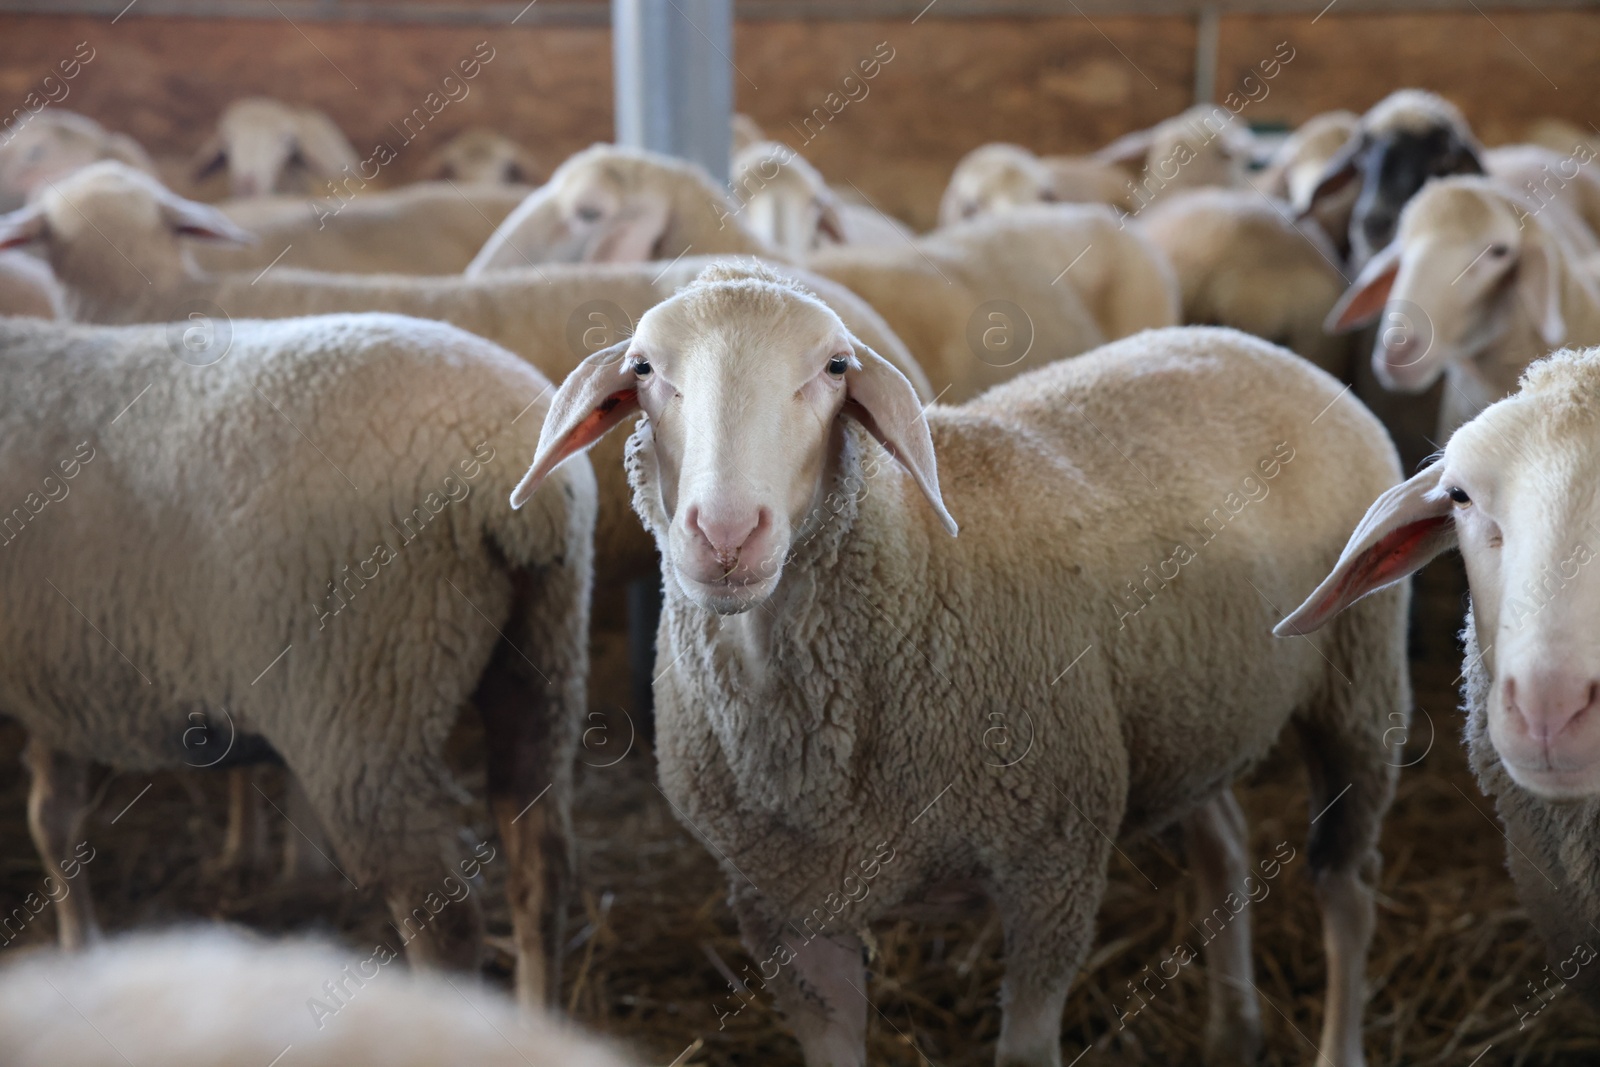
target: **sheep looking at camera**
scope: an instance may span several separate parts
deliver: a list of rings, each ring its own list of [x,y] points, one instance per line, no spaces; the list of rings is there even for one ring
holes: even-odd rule
[[[813,1066],[862,1064],[867,1011],[859,930],[940,886],[980,884],[989,890],[1005,923],[1007,957],[998,1063],[1060,1065],[1060,1014],[1070,981],[1089,953],[1113,836],[1183,822],[1207,912],[1248,874],[1243,821],[1229,788],[1293,724],[1312,763],[1314,828],[1308,856],[1323,907],[1331,977],[1320,1053],[1337,1067],[1360,1065],[1365,952],[1374,922],[1370,870],[1397,771],[1384,732],[1408,713],[1403,589],[1368,602],[1319,648],[1273,646],[1274,604],[1323,573],[1367,500],[1400,477],[1393,449],[1369,412],[1339,400],[1340,384],[1293,355],[1229,329],[1156,330],[1028,373],[962,406],[924,408],[908,384],[817,299],[768,271],[716,267],[643,317],[632,339],[591,357],[562,383],[514,505],[538,498],[542,480],[636,410],[643,410],[627,455],[637,511],[660,547],[666,603],[658,635],[657,722],[661,785],[677,812],[721,856],[747,949],[779,965],[769,982]],[[1209,1048],[1219,1062],[1249,1060],[1261,1038],[1245,920],[1213,946]],[[1174,532],[1236,494],[1242,477],[1259,503],[1196,552],[1172,546]],[[996,715],[1034,740],[1027,754],[1002,766],[977,740]],[[817,929],[813,909],[847,895],[847,919]],[[1173,571],[1134,598],[1140,567],[1164,558]]]
[[[1453,433],[1438,461],[1374,501],[1330,574],[1279,628],[1283,634],[1306,634],[1324,625],[1370,592],[1401,582],[1439,553],[1459,547],[1472,592],[1465,630],[1463,705],[1467,714],[1466,743],[1480,786],[1494,798],[1508,835],[1508,867],[1561,975],[1600,1006],[1600,967],[1565,972],[1576,948],[1591,943],[1600,914],[1600,770],[1600,661],[1593,639],[1600,610],[1600,570],[1595,565],[1600,507],[1593,489],[1600,476],[1600,348],[1559,352],[1529,367],[1516,394],[1499,401]]]

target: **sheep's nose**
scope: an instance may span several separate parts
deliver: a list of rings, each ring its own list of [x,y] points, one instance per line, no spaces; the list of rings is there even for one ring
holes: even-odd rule
[[[1589,720],[1600,697],[1600,681],[1583,676],[1554,671],[1533,671],[1520,676],[1512,675],[1505,680],[1504,703],[1514,727],[1545,749],[1548,758],[1551,745],[1567,739]]]
[[[709,514],[697,505],[691,505],[686,515],[687,527],[703,540],[723,566],[732,566],[738,559],[740,551],[754,538],[772,525],[769,509],[762,507],[746,510]]]

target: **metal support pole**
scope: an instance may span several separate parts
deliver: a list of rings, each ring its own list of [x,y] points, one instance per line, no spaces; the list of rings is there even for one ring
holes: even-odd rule
[[[1207,4],[1200,9],[1197,24],[1194,99],[1195,104],[1215,103],[1220,31],[1220,15],[1216,4]]]
[[[732,42],[732,0],[612,0],[616,140],[619,144],[653,150],[698,163],[720,181],[728,180],[733,99]]]

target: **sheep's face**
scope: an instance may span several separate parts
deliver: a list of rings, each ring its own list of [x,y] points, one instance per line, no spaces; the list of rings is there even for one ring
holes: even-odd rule
[[[1446,184],[1425,190],[1406,211],[1397,241],[1398,265],[1374,352],[1374,370],[1386,387],[1413,393],[1428,388],[1448,363],[1470,359],[1505,330],[1506,303],[1501,299],[1521,254],[1525,235],[1507,201],[1475,190]],[[1399,318],[1420,315],[1422,322],[1402,323]]]
[[[121,162],[103,161],[84,168],[53,184],[29,206],[0,218],[0,248],[42,243],[54,272],[76,300],[102,306],[181,283],[190,275],[190,263],[179,239],[186,237],[247,242],[254,239],[215,208],[178,198],[150,176]]]
[[[591,356],[563,383],[552,403],[533,465],[511,498],[517,507],[562,460],[588,446],[635,409],[644,411],[654,444],[641,459],[656,469],[646,472],[643,489],[655,497],[642,506],[663,554],[664,573],[698,606],[720,614],[737,614],[763,602],[774,593],[795,538],[821,519],[826,484],[842,453],[841,414],[849,413],[884,444],[922,490],[951,534],[956,531],[939,494],[931,438],[914,388],[895,367],[854,338],[832,310],[767,269],[713,266],[694,284],[642,316],[633,339]]]
[[[103,153],[100,141],[84,132],[67,126],[34,120],[22,126],[0,151],[0,205],[10,207],[19,206],[36,190],[100,159]]]
[[[810,301],[783,300],[752,315],[732,317],[692,299],[660,306],[645,315],[627,355],[638,381],[639,403],[650,422],[657,468],[655,482],[666,523],[663,539],[664,563],[687,595],[700,606],[724,614],[737,613],[765,600],[776,586],[794,534],[817,507],[830,457],[838,452],[836,421],[846,401],[846,375],[861,368],[851,337],[835,315]]]
[[[557,181],[553,207],[560,224],[548,250],[557,260],[585,262],[638,262],[658,258],[658,245],[671,218],[671,199],[665,190],[652,185],[626,181],[623,174],[603,160],[581,160]]]
[[[1450,364],[1472,360],[1512,329],[1534,328],[1551,347],[1565,338],[1550,235],[1508,196],[1479,178],[1453,178],[1428,185],[1406,208],[1396,240],[1370,261],[1330,316],[1330,329],[1347,329],[1380,319],[1373,352],[1374,373],[1387,388],[1410,394],[1426,390]]]
[[[1473,149],[1452,126],[1436,125],[1411,129],[1400,129],[1366,138],[1355,162],[1361,176],[1361,187],[1350,222],[1351,259],[1361,264],[1389,244],[1395,235],[1402,209],[1430,179],[1459,174],[1482,174],[1482,167]]]
[[[1572,405],[1594,405],[1600,398],[1593,394],[1563,398],[1560,411],[1537,397],[1504,402],[1462,429],[1451,441],[1442,464],[1438,492],[1448,500],[1472,592],[1476,637],[1492,682],[1486,708],[1490,739],[1512,779],[1546,799],[1564,799],[1600,795],[1600,566],[1594,563],[1600,551],[1600,451],[1593,414]]]
[[[1490,683],[1484,707],[1490,740],[1513,781],[1536,795],[1555,800],[1600,796],[1600,562],[1600,348],[1581,353],[1563,353],[1531,368],[1520,394],[1497,403],[1453,434],[1441,460],[1381,496],[1368,511],[1330,575],[1275,631],[1283,636],[1312,632],[1366,594],[1403,579],[1437,554],[1458,545],[1465,562],[1472,594],[1475,636]]]
[[[962,161],[953,173],[941,204],[940,225],[949,225],[968,219],[999,213],[1043,202],[1051,198],[1049,182],[1041,164],[1023,149],[995,144],[979,150]]]

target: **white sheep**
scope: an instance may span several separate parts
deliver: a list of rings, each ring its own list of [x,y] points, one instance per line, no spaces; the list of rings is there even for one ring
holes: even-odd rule
[[[926,410],[905,381],[819,301],[768,272],[717,267],[644,317],[632,339],[591,357],[561,385],[514,505],[536,498],[543,479],[636,407],[643,412],[627,456],[638,512],[660,547],[666,602],[658,636],[657,751],[664,794],[722,861],[745,943],[791,1022],[811,1066],[862,1064],[867,1017],[860,931],[894,907],[953,884],[987,888],[1006,925],[1006,957],[998,1063],[1059,1065],[1060,1012],[1072,977],[1088,955],[1114,839],[1180,820],[1188,832],[1205,915],[1224,915],[1209,951],[1212,996],[1208,1043],[1217,1062],[1248,1062],[1259,1044],[1260,1022],[1241,903],[1252,882],[1243,821],[1229,788],[1293,724],[1311,764],[1313,826],[1308,860],[1323,907],[1330,982],[1320,1054],[1337,1067],[1360,1064],[1365,952],[1374,920],[1369,870],[1397,771],[1384,732],[1409,713],[1403,588],[1364,604],[1318,647],[1273,643],[1274,607],[1325,570],[1366,501],[1400,477],[1395,454],[1375,419],[1305,361],[1233,330],[1157,330],[1024,375],[963,406]],[[998,724],[1017,742],[1001,753],[981,740]]]
[[[1086,157],[1060,156],[1040,157],[1022,146],[1005,143],[990,143],[972,150],[959,161],[953,171],[940,202],[939,223],[944,227],[971,218],[1041,203],[1104,203],[1131,209],[1133,184],[1126,170],[1115,164]]]
[[[704,258],[687,257],[671,268],[648,264],[572,267],[548,266],[475,278],[338,274],[278,269],[208,276],[197,273],[187,261],[190,240],[237,240],[247,236],[215,207],[183,200],[146,176],[107,162],[79,171],[30,207],[0,218],[0,249],[14,244],[39,243],[55,270],[74,318],[100,322],[166,322],[201,306],[232,317],[274,318],[353,311],[385,311],[446,321],[509,348],[551,379],[560,379],[599,344],[626,333],[633,321],[705,267]],[[618,463],[606,463],[596,541],[599,573],[609,582],[623,583],[655,571],[653,548],[630,513],[628,488]],[[899,339],[861,299],[825,279],[794,268],[793,273],[840,309],[853,329],[877,346],[926,391],[928,382]],[[620,462],[621,441],[611,455]]]
[[[786,144],[761,140],[747,146],[733,158],[730,183],[735,201],[739,204],[747,226],[792,260],[799,261],[815,249],[831,244],[903,245],[913,240],[916,234],[903,224],[867,206],[850,202],[835,192],[813,166]]]
[[[54,319],[66,317],[64,296],[48,265],[33,256],[19,252],[0,252],[0,316],[17,315]]]
[[[1600,510],[1594,490],[1600,463],[1600,349],[1563,350],[1529,367],[1516,394],[1498,401],[1454,433],[1437,461],[1372,503],[1331,573],[1279,628],[1285,634],[1309,634],[1373,591],[1401,581],[1444,550],[1460,548],[1472,594],[1465,629],[1463,703],[1468,716],[1465,738],[1478,782],[1495,800],[1508,835],[1507,861],[1524,902],[1547,943],[1554,972],[1600,1001],[1600,968],[1591,967],[1596,924],[1600,924],[1600,844],[1593,829],[1600,818],[1600,666],[1593,639],[1600,597],[1596,566]]]
[[[508,878],[522,1000],[542,1003],[570,877],[570,779],[584,706],[595,489],[591,472],[576,466],[532,517],[514,517],[501,501],[516,479],[512,458],[533,444],[549,382],[503,349],[444,324],[382,315],[229,322],[197,310],[174,323],[118,329],[0,319],[0,509],[0,583],[8,609],[0,620],[0,709],[28,731],[29,824],[47,874],[61,885],[82,843],[92,764],[144,772],[281,758],[303,786],[351,885],[380,887],[412,962],[474,969],[484,933],[476,876],[492,863]],[[442,750],[458,713],[469,701],[481,711],[488,741],[489,804],[502,836],[468,855]],[[77,948],[96,938],[87,884],[80,879],[55,907],[62,946]]]
[[[199,267],[212,271],[264,269],[269,266],[349,272],[437,275],[461,273],[501,221],[520,204],[529,191],[522,187],[483,184],[459,185],[448,182],[424,182],[389,190],[361,190],[344,199],[273,196],[235,200],[216,205],[233,221],[258,238],[252,245],[205,243],[192,250]]]
[[[1349,219],[1358,190],[1353,183],[1316,201],[1314,195],[1328,164],[1359,131],[1360,119],[1352,111],[1336,110],[1315,115],[1295,129],[1272,154],[1260,179],[1251,182],[1269,196],[1288,202],[1296,213],[1313,220],[1342,256],[1348,253]]]
[[[1231,326],[1295,351],[1338,378],[1348,370],[1351,343],[1347,337],[1331,336],[1323,329],[1325,319],[1346,288],[1338,254],[1319,229],[1309,222],[1296,223],[1287,203],[1270,200],[1254,190],[1206,188],[1176,192],[1157,201],[1138,216],[1137,225],[1174,266],[1181,290],[1184,323]]]
[[[544,1013],[525,1012],[471,980],[399,971],[392,946],[369,946],[361,953],[314,941],[257,942],[230,931],[199,928],[128,937],[83,955],[36,954],[0,970],[0,1044],[10,1067],[139,1067],[266,1067],[279,1061],[295,1067],[436,1067],[449,1063],[469,1063],[483,1067],[622,1067],[628,1060],[618,1051]]]
[[[1425,391],[1443,374],[1447,383],[1440,413],[1440,434],[1447,434],[1489,404],[1513,391],[1527,365],[1564,343],[1600,344],[1600,292],[1586,259],[1600,249],[1593,235],[1557,202],[1538,204],[1482,176],[1432,180],[1405,206],[1396,238],[1369,262],[1329,316],[1329,329],[1353,329],[1376,319],[1380,325],[1372,355],[1374,371],[1384,387],[1409,394]]]
[[[429,179],[488,184],[529,185],[536,182],[541,169],[531,153],[517,142],[495,130],[475,126],[458,133],[430,157],[423,170]]]
[[[1179,292],[1170,267],[1144,237],[1121,225],[1108,207],[1057,204],[978,219],[893,246],[830,246],[805,258],[805,265],[863,297],[907,344],[940,394],[960,401],[1033,365],[1039,351],[1056,358],[1084,351],[1104,341],[1178,322]],[[572,158],[501,225],[467,272],[474,277],[527,262],[671,259],[686,252],[738,253],[779,260],[782,254],[745,224],[738,204],[724,195],[700,168],[654,154],[599,144]]]
[[[37,189],[91,163],[104,159],[115,159],[152,174],[156,173],[156,166],[141,146],[128,135],[109,132],[97,122],[81,114],[50,107],[9,131],[0,146],[0,211],[10,211],[22,206]]]
[[[1195,106],[1152,127],[1128,134],[1095,152],[1091,158],[1126,169],[1132,188],[1127,191],[1135,214],[1171,191],[1208,186],[1239,187],[1246,185],[1245,174],[1258,149],[1248,127],[1225,107],[1204,104]]]
[[[195,181],[226,167],[233,197],[249,197],[290,190],[295,184],[308,184],[311,179],[331,180],[359,167],[359,155],[338,127],[324,112],[263,97],[250,97],[233,102],[223,112],[216,131],[196,153],[192,166]]]

